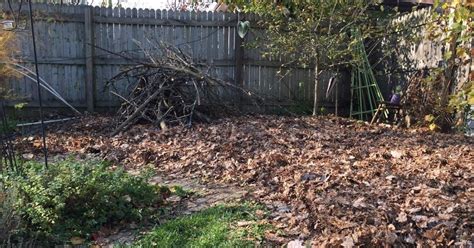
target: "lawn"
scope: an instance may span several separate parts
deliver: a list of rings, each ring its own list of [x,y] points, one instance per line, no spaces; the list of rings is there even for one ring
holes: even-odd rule
[[[264,211],[250,204],[243,204],[239,205],[222,205],[210,208],[197,213],[171,220],[157,227],[139,239],[132,247],[255,247],[256,242],[263,239],[264,231],[270,228],[268,224],[258,223],[259,220],[255,214],[257,210]]]

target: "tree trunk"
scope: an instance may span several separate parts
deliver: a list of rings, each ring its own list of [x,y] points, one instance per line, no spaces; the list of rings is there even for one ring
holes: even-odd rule
[[[452,115],[448,108],[449,104],[449,100],[454,88],[456,84],[456,73],[458,69],[456,62],[456,53],[458,45],[457,38],[458,40],[458,36],[456,33],[451,39],[448,45],[448,51],[452,54],[450,58],[446,61],[446,69],[442,77],[442,89],[440,97],[440,112],[441,110],[440,122],[439,124],[443,132],[447,132],[451,129],[452,123],[450,122]]]
[[[313,110],[313,116],[314,116],[318,115],[319,111],[318,100],[318,94],[319,76],[319,70],[318,66],[319,61],[317,56],[316,54],[314,73],[314,91]]]
[[[339,83],[337,79],[336,78],[335,85],[336,90],[335,88],[336,93],[334,94],[336,94],[335,101],[335,116],[338,117],[338,113],[339,101],[339,94],[338,85]]]

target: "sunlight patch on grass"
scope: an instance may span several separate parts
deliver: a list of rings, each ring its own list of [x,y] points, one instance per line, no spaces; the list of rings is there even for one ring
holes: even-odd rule
[[[153,230],[141,238],[133,247],[253,247],[262,240],[265,231],[271,228],[270,224],[265,224],[258,220],[255,213],[261,207],[250,204],[244,204],[242,205],[218,206],[197,213],[171,220]]]

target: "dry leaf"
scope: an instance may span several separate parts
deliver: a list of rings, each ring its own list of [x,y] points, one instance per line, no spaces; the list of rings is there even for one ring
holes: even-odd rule
[[[303,241],[299,240],[294,240],[292,241],[287,244],[287,248],[305,248],[304,244],[303,246]]]
[[[391,156],[394,158],[399,159],[403,157],[403,153],[400,151],[399,151],[394,150],[390,151]]]
[[[368,206],[366,205],[368,204],[364,203],[365,197],[361,197],[354,201],[353,205],[352,203],[353,207],[358,208],[364,208]]]
[[[428,217],[423,215],[414,215],[416,216],[412,216],[412,218],[416,223],[417,226],[421,228],[426,228],[428,223]]]
[[[238,227],[243,227],[251,225],[255,222],[252,221],[238,221],[237,224]]]
[[[354,242],[352,238],[353,237],[347,236],[344,238],[343,244],[342,242],[341,246],[343,246],[345,248],[351,248],[355,246]]]
[[[400,223],[405,223],[407,220],[407,214],[404,212],[400,212],[396,220]]]
[[[30,160],[34,158],[34,154],[30,153],[25,153],[27,154],[22,154],[22,158],[28,160]]]

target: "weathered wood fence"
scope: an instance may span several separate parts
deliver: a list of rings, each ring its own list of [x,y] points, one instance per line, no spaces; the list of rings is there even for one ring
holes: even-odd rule
[[[69,102],[74,106],[92,110],[96,108],[113,108],[119,106],[120,100],[111,94],[105,83],[117,73],[123,66],[128,66],[130,62],[111,55],[100,48],[118,53],[125,52],[141,52],[134,40],[140,42],[146,47],[150,44],[148,40],[155,42],[163,41],[177,46],[196,59],[212,66],[212,74],[224,80],[232,81],[264,96],[269,105],[285,105],[304,104],[311,105],[314,92],[313,80],[314,76],[313,70],[305,68],[292,68],[291,73],[282,78],[276,73],[281,69],[279,61],[262,58],[259,50],[242,47],[241,43],[250,43],[258,36],[264,34],[264,30],[253,28],[242,42],[236,33],[237,15],[230,13],[198,12],[178,12],[162,10],[110,8],[83,6],[74,6],[34,4],[35,13],[40,75]],[[32,45],[27,22],[17,31],[17,60],[22,64],[32,69]],[[30,106],[37,106],[36,86],[25,78],[11,79],[10,86],[14,93],[26,98]],[[51,95],[44,91],[44,104],[49,107],[63,107],[61,103]],[[327,86],[327,80],[323,80],[318,89],[323,94]],[[126,94],[130,85],[124,83],[122,88],[118,89],[120,93]],[[332,105],[330,101],[322,98],[320,106]],[[252,15],[246,19],[252,21]]]
[[[236,83],[265,97],[267,105],[289,105],[311,108],[314,94],[314,71],[310,68],[291,68],[291,73],[282,78],[279,74],[281,61],[277,59],[262,58],[260,49],[240,45],[254,43],[257,37],[265,36],[265,30],[253,27],[243,41],[238,37],[236,28],[238,16],[232,13],[202,12],[179,12],[163,10],[110,8],[43,4],[34,4],[39,55],[40,75],[69,102],[76,107],[92,109],[99,108],[115,108],[120,105],[120,100],[110,92],[105,83],[130,62],[97,48],[102,48],[116,53],[129,52],[140,54],[140,50],[134,40],[142,43],[148,49],[151,43],[164,42],[177,46],[197,60],[212,66],[212,74],[224,80]],[[443,60],[441,50],[444,44],[426,39],[413,43],[405,43],[395,36],[395,40],[383,40],[381,45],[390,47],[399,52],[395,58],[385,60],[381,65],[401,70],[401,73],[390,73],[379,66],[375,69],[382,73],[378,78],[378,82],[387,97],[394,86],[404,82],[410,74],[408,71],[425,67],[435,67]],[[17,31],[16,51],[15,56],[22,65],[33,68],[32,45],[28,22],[22,20]],[[15,94],[23,97],[33,107],[38,105],[36,86],[26,78],[21,77],[11,80],[9,86]],[[334,94],[326,97],[329,74],[322,76],[318,88],[319,106],[331,109],[335,98]],[[408,14],[395,21],[413,26],[425,22],[428,10],[420,10]],[[351,96],[347,95],[350,85],[350,78],[345,78],[340,82],[339,97],[345,99],[346,103],[340,103],[340,107],[344,108]],[[43,92],[45,105],[49,107],[65,107],[62,103],[49,93]],[[126,94],[132,85],[123,82],[117,90],[120,94]],[[469,66],[459,72],[460,76],[467,77]],[[253,24],[256,17],[245,16]],[[421,27],[410,32],[424,32]],[[376,62],[384,55],[377,56],[372,60]]]
[[[425,68],[432,69],[445,66],[444,50],[448,44],[442,41],[442,38],[433,39],[427,37],[427,33],[426,26],[430,20],[430,8],[425,8],[405,14],[392,21],[405,29],[405,31],[399,33],[399,35],[394,35],[381,40],[381,46],[385,49],[392,51],[392,56],[384,59],[379,65],[378,71],[385,71],[385,74],[380,77],[378,82],[384,90],[388,91],[397,85],[406,83],[415,71],[424,69]],[[457,82],[465,82],[469,80],[469,74],[474,72],[474,60],[471,63],[460,66],[456,72]],[[405,40],[407,36],[421,38],[418,40]],[[471,49],[474,49],[474,39],[471,42]],[[397,71],[394,73],[387,73],[387,71]]]

